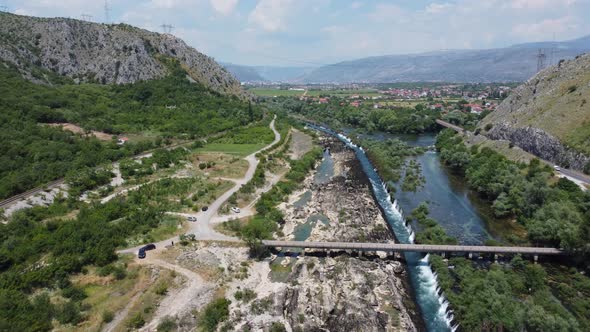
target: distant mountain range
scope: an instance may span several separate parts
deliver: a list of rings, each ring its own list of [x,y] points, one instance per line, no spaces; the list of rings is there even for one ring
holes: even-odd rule
[[[590,51],[590,36],[559,42],[539,42],[519,44],[504,48],[476,50],[446,50],[415,54],[393,55],[370,57],[313,68],[291,67],[255,67],[231,65],[225,67],[241,81],[255,81],[254,77],[258,76],[266,81],[297,83],[377,83],[421,81],[440,82],[525,82],[537,72],[537,57],[539,49],[544,49],[546,57],[545,62],[547,66],[555,64],[562,59],[571,59],[576,56]],[[243,74],[244,69],[238,71],[239,68],[248,68],[252,76]]]
[[[305,75],[310,73],[316,68],[312,67],[292,67],[270,66],[251,66],[239,65],[228,63],[222,63],[222,65],[238,79],[242,82],[292,82],[303,79]]]

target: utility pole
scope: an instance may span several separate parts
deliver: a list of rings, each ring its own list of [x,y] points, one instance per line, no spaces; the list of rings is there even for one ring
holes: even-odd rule
[[[546,55],[543,49],[539,49],[537,57],[537,72],[538,72],[545,68],[545,65]]]
[[[81,14],[81,19],[85,21],[91,22],[93,17],[92,15],[86,14]]]
[[[106,24],[109,24],[110,22],[110,12],[111,10],[108,3],[108,0],[105,0],[104,3],[105,21]]]
[[[163,29],[164,33],[171,34],[171,33],[174,28],[175,27],[169,24],[162,24],[160,27]]]

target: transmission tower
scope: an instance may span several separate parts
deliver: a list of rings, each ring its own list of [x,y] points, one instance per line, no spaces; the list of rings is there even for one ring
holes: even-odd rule
[[[107,25],[110,21],[110,14],[111,8],[109,7],[108,0],[105,0],[104,3],[105,22]]]
[[[537,72],[538,72],[545,68],[545,64],[546,56],[545,52],[543,49],[539,49],[537,57]]]
[[[160,27],[163,29],[164,33],[171,34],[171,33],[174,28],[175,27],[169,24],[162,24]]]
[[[93,16],[88,14],[81,14],[81,19],[85,21],[91,22],[93,18]]]

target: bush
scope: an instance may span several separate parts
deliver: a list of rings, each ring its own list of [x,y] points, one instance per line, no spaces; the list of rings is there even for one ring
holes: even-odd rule
[[[161,282],[155,287],[154,292],[158,295],[164,295],[166,294],[168,289],[168,285],[164,282]]]
[[[104,311],[102,315],[102,319],[104,323],[110,323],[114,318],[114,314],[110,311]]]
[[[242,302],[247,303],[251,301],[257,297],[256,293],[250,289],[244,289],[243,291],[241,290],[236,291],[234,295],[235,299],[239,301],[244,301]]]
[[[568,93],[572,93],[576,91],[577,90],[577,86],[576,85],[572,85],[568,87]]]
[[[273,322],[270,328],[270,332],[285,332],[287,331],[283,324],[279,322]]]
[[[175,320],[170,317],[164,317],[161,322],[158,324],[157,329],[158,332],[167,332],[174,331],[177,327]]]
[[[136,328],[136,329],[140,328],[145,325],[145,321],[143,316],[141,313],[137,313],[127,322],[127,326],[132,328]]]
[[[203,313],[201,317],[200,324],[204,331],[211,332],[215,331],[219,323],[227,319],[229,315],[229,306],[231,302],[225,298],[220,298],[209,303],[205,308]]]
[[[493,124],[489,123],[483,128],[487,131],[488,131],[492,129],[493,128]]]
[[[207,163],[199,163],[199,169],[202,170],[206,169],[207,167]]]

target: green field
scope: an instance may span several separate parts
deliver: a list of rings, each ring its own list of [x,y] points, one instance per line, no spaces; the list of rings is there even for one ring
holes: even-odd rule
[[[299,96],[303,95],[304,91],[285,90],[269,88],[252,88],[247,90],[247,91],[252,93],[258,96],[270,97],[279,96]]]
[[[257,151],[267,144],[236,144],[216,143],[212,143],[206,145],[202,148],[197,149],[197,152],[219,152],[239,156],[246,156]]]

